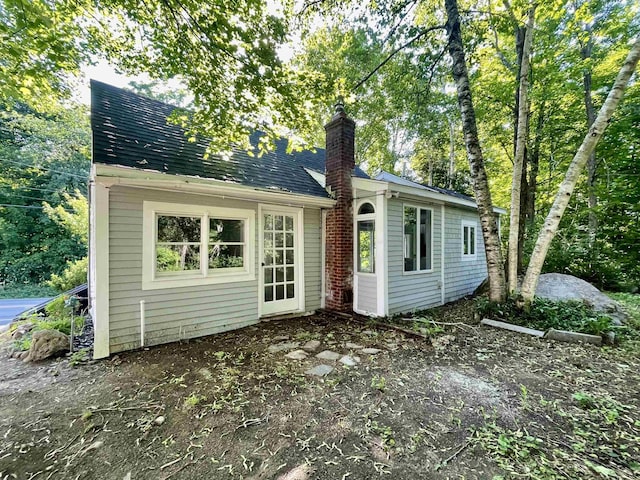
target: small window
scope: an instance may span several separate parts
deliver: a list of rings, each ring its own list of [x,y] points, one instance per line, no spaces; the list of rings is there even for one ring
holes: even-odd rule
[[[358,211],[358,215],[373,214],[375,213],[375,209],[371,203],[368,202],[361,205]]]
[[[404,272],[423,271],[430,271],[432,268],[432,209],[404,206]]]
[[[358,260],[358,272],[365,273],[374,273],[375,245],[375,220],[361,220],[357,222]]]
[[[463,259],[470,259],[475,257],[476,253],[476,231],[477,227],[475,223],[471,222],[463,222],[462,227],[462,253]]]

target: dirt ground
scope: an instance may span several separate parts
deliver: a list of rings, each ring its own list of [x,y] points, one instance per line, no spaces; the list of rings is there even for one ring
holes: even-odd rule
[[[473,325],[470,300],[432,312],[435,321],[456,324],[432,328],[430,338],[420,338],[379,326],[322,315],[273,322],[210,337],[122,354],[108,360],[72,367],[66,359],[35,365],[0,358],[0,479],[282,479],[361,479],[638,478],[640,451],[640,359],[615,349],[556,343]],[[294,341],[303,346],[308,340],[320,340],[320,347],[302,361],[284,357],[292,348],[273,352],[268,347]],[[354,368],[314,357],[324,349],[361,358]],[[336,368],[325,377],[306,376],[305,371],[322,363]],[[363,354],[357,345],[380,349],[378,354]]]

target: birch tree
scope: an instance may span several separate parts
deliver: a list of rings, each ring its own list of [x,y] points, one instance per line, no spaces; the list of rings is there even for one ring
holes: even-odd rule
[[[596,118],[575,155],[559,188],[552,206],[546,218],[535,245],[521,289],[521,296],[526,305],[533,301],[539,277],[550,245],[557,232],[559,224],[581,173],[595,148],[611,118],[635,69],[640,57],[640,38],[638,38],[633,45],[609,93]]]
[[[446,27],[449,41],[448,48],[452,63],[453,76],[456,86],[463,127],[465,145],[473,179],[473,184],[485,246],[489,284],[489,295],[491,300],[497,302],[504,302],[506,295],[506,283],[496,217],[493,211],[493,207],[483,155],[479,140],[477,126],[463,44],[457,0],[445,0],[445,4],[447,19]]]
[[[517,290],[518,276],[518,264],[520,237],[519,233],[521,216],[521,188],[524,171],[525,150],[528,131],[528,111],[529,107],[528,100],[530,56],[535,18],[535,4],[529,8],[522,54],[522,58],[519,74],[518,120],[514,162],[512,179],[508,259],[508,285],[509,293],[513,294]]]

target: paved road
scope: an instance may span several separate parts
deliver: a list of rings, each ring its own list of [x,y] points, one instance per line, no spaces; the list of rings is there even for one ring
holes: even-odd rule
[[[4,325],[10,323],[15,317],[23,311],[50,299],[46,298],[26,298],[24,299],[0,299],[0,325]]]

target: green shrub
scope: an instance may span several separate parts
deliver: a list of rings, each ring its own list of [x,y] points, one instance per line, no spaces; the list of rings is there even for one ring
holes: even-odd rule
[[[75,261],[68,261],[65,269],[61,275],[53,274],[50,279],[46,284],[51,287],[61,292],[64,292],[87,282],[88,256]]]
[[[58,297],[48,304],[45,308],[46,316],[51,320],[63,320],[70,317],[70,311],[66,304],[67,297],[63,295]]]
[[[567,330],[594,335],[600,335],[613,329],[613,320],[608,316],[595,311],[591,307],[579,301],[565,301],[559,302],[536,298],[528,310],[519,309],[516,305],[515,299],[510,298],[504,303],[500,304],[493,302],[482,296],[476,302],[476,306],[481,316],[496,318],[514,324],[542,330],[555,329]]]

